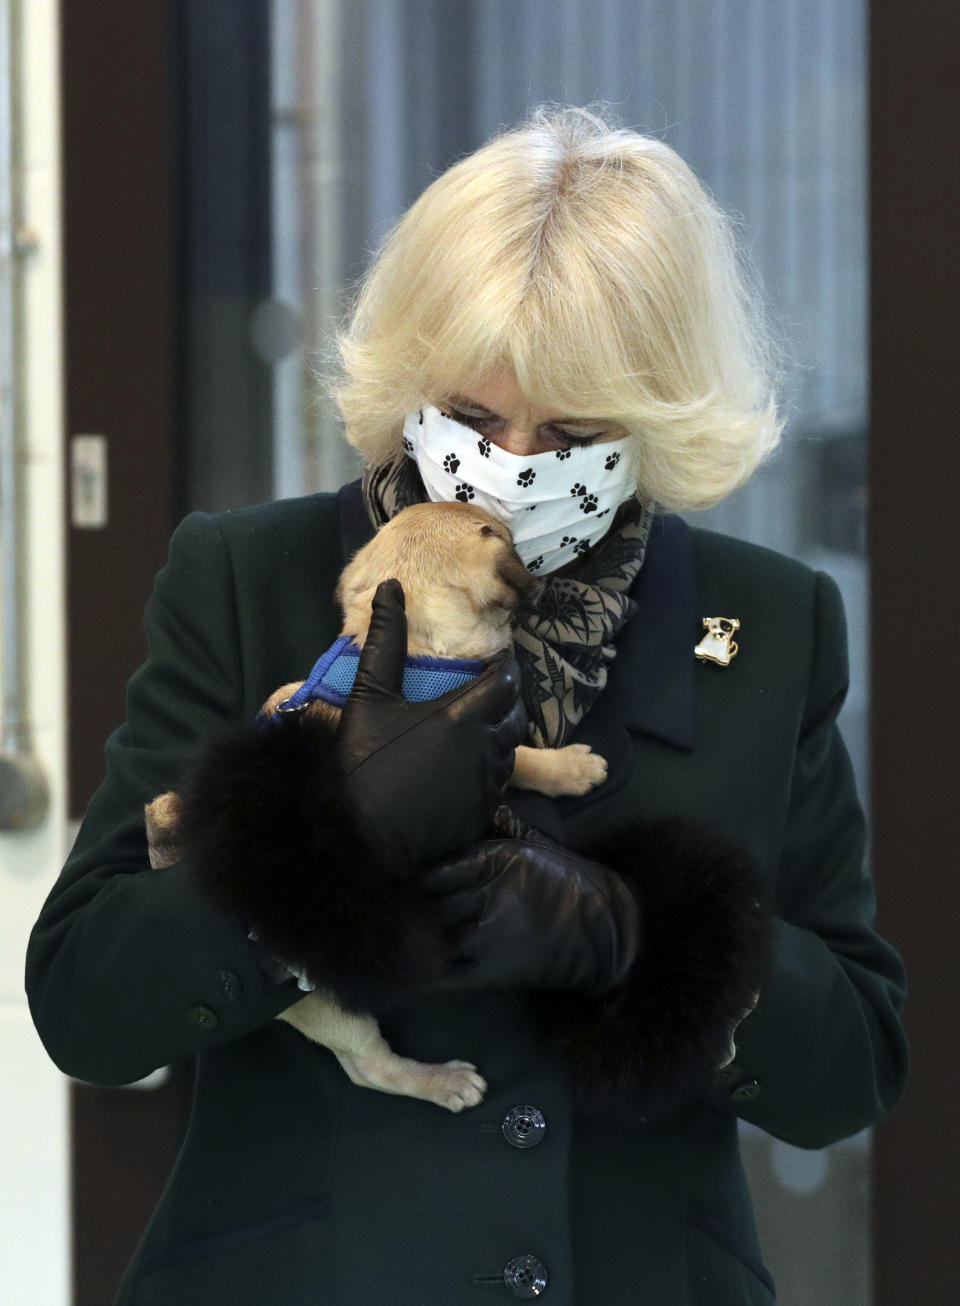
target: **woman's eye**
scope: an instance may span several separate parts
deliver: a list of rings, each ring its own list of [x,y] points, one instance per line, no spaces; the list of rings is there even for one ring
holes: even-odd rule
[[[551,442],[551,447],[559,446],[565,449],[580,447],[588,447],[597,440],[597,434],[584,435],[578,432],[570,432],[558,427],[546,427],[544,431],[544,436],[548,442]]]
[[[470,427],[474,429],[479,429],[485,425],[499,420],[488,415],[470,413],[450,406],[447,410],[452,419],[462,424]]]
[[[545,452],[583,447],[587,447],[594,443],[602,432],[584,434],[579,431],[569,431],[559,426],[547,425],[539,429],[539,437]],[[494,439],[504,425],[503,419],[493,414],[473,412],[446,404],[441,410],[457,422]]]

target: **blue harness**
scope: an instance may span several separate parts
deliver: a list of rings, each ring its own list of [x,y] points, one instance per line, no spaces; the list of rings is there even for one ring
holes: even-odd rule
[[[341,636],[317,661],[308,677],[294,695],[278,706],[277,713],[297,712],[319,698],[342,709],[354,685],[361,649],[350,636]],[[408,702],[420,702],[434,699],[475,679],[485,667],[484,661],[477,659],[448,659],[425,656],[407,656],[402,682],[402,695]]]

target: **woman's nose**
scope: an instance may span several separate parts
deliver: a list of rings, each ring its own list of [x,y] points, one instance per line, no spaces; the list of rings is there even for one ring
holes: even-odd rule
[[[507,452],[523,457],[530,456],[540,451],[538,436],[536,429],[527,428],[516,424],[508,424],[495,436],[491,437],[494,443]]]

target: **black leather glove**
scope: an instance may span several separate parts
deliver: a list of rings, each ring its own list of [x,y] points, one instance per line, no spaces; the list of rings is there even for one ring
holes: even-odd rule
[[[602,994],[621,984],[637,958],[641,940],[641,912],[638,898],[622,876],[602,864],[582,858],[531,830],[527,838],[488,839],[463,850],[458,856],[424,872],[419,888],[451,931],[459,959],[438,985],[444,991],[468,992],[537,989]]]
[[[387,580],[375,592],[370,629],[360,657],[354,686],[343,709],[337,743],[347,799],[355,812],[359,829],[384,860],[416,864],[432,861],[481,836],[487,830],[513,769],[514,751],[525,730],[525,713],[519,696],[520,674],[512,655],[498,656],[475,680],[432,701],[411,704],[403,699],[401,689],[407,642],[403,589],[397,580]]]

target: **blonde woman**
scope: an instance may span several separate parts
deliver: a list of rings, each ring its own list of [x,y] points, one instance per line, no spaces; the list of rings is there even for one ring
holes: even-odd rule
[[[130,683],[129,720],[108,743],[108,775],[32,937],[27,977],[37,1028],[66,1072],[101,1083],[125,1082],[180,1057],[198,1058],[196,1105],[180,1160],[119,1294],[123,1306],[455,1305],[540,1297],[570,1306],[748,1306],[772,1301],[737,1149],[738,1117],[799,1146],[820,1147],[884,1118],[904,1086],[903,973],[898,957],[875,933],[861,812],[836,720],[847,679],[842,605],[832,580],[771,552],[687,526],[677,512],[715,503],[746,480],[779,439],[772,353],[739,268],[728,222],[672,149],[580,110],[544,111],[442,174],[403,217],[373,264],[342,338],[336,396],[366,475],[340,492],[184,522],[146,614],[151,656]],[[300,729],[294,763],[264,730],[225,746],[207,743],[221,719],[249,720],[276,685],[300,677],[339,629],[333,590],[344,559],[409,502],[461,500],[487,506],[510,525],[519,554],[539,583],[515,616],[515,653],[458,696],[413,706],[394,693],[405,649],[401,592],[385,584],[339,735]],[[487,1079],[486,1100],[457,1114],[349,1084],[331,1056],[272,1018],[301,995],[293,971],[379,1018],[392,1047],[428,1061],[467,1056]],[[501,791],[520,732],[518,690],[535,745],[586,744],[607,761],[607,779],[579,799]],[[216,829],[179,867],[148,871],[140,811],[199,752],[194,803]],[[504,800],[514,823],[488,829]]]

